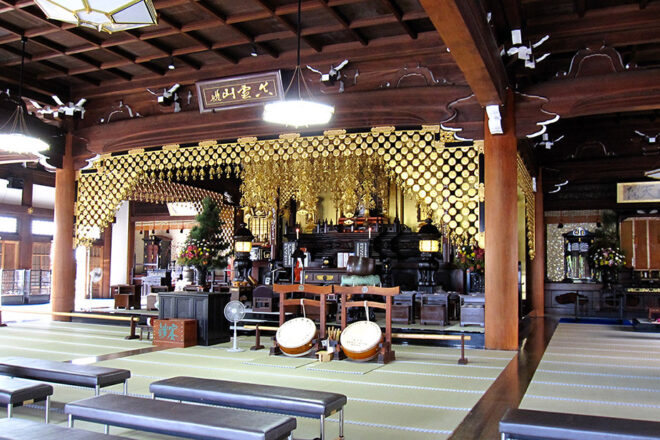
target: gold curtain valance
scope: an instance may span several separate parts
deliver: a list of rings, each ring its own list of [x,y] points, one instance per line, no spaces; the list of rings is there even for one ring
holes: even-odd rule
[[[243,205],[254,209],[272,207],[278,194],[282,201],[288,196],[296,197],[309,210],[314,209],[314,185],[321,181],[320,169],[336,185],[342,185],[352,191],[341,191],[340,205],[346,209],[359,203],[368,206],[370,197],[382,190],[378,185],[387,176],[418,201],[422,216],[430,216],[437,222],[442,223],[445,231],[454,242],[468,242],[474,240],[479,232],[479,202],[483,200],[483,185],[479,184],[479,158],[483,150],[483,141],[458,143],[451,132],[441,130],[439,126],[425,126],[415,130],[397,130],[393,127],[379,127],[367,132],[349,133],[339,130],[315,136],[283,135],[278,139],[259,140],[255,138],[246,138],[230,143],[206,141],[190,146],[168,145],[159,149],[135,150],[119,155],[103,155],[86,174],[79,174],[76,234],[79,243],[84,243],[91,228],[104,229],[113,219],[119,204],[131,194],[139,182],[212,179],[233,176],[243,178]],[[264,176],[277,176],[278,182],[269,182]],[[295,179],[303,179],[308,187],[301,187]]]

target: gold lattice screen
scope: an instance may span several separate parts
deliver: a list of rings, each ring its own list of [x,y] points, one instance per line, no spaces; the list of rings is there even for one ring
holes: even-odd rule
[[[379,190],[378,184],[369,183],[360,173],[362,169],[372,170],[372,176],[392,179],[405,191],[417,200],[422,214],[431,216],[455,242],[473,241],[479,232],[479,202],[483,200],[483,185],[479,183],[479,158],[483,151],[483,141],[458,143],[451,132],[441,130],[439,126],[424,126],[415,130],[397,130],[393,127],[377,127],[368,132],[350,133],[343,131],[330,131],[318,136],[283,135],[278,139],[263,140],[244,138],[232,143],[206,141],[190,146],[168,145],[159,149],[135,150],[119,155],[103,155],[94,165],[94,170],[79,176],[76,233],[79,242],[84,242],[92,228],[104,228],[111,222],[120,203],[129,197],[140,182],[215,179],[224,176],[240,176],[244,182],[257,182],[251,187],[244,187],[243,205],[254,208],[258,202],[263,210],[273,207],[278,190],[292,193],[278,195],[304,199],[309,197],[309,191],[296,185],[295,169],[307,175],[306,182],[318,182],[322,172],[327,174],[336,168],[346,175],[343,183],[361,186],[363,194]],[[334,158],[333,169],[323,168]],[[276,175],[279,182],[270,181]]]
[[[221,235],[226,242],[233,244],[234,208],[224,203],[223,195],[214,192],[177,183],[149,178],[142,174],[136,174],[134,179],[111,179],[115,172],[103,173],[98,170],[94,173],[78,175],[78,197],[76,205],[76,240],[78,245],[88,246],[114,219],[116,211],[123,200],[153,203],[190,202],[200,212],[203,199],[208,197],[215,201],[220,208],[223,224]]]
[[[536,250],[535,241],[535,196],[532,179],[520,155],[517,155],[517,184],[521,189],[525,199],[526,230],[528,254],[532,261],[535,257]]]

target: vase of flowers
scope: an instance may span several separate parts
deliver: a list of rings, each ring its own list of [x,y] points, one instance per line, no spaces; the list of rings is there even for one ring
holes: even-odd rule
[[[464,270],[466,275],[466,283],[468,291],[479,292],[484,292],[485,290],[484,276],[485,264],[485,251],[476,244],[472,245],[463,245],[458,247],[455,257],[454,262],[456,266]]]
[[[198,223],[191,231],[177,260],[177,264],[194,267],[196,276],[196,284],[205,287],[208,270],[216,268],[222,268],[226,266],[226,261],[229,245],[224,240],[221,235],[221,229],[222,223],[220,219],[220,210],[216,203],[209,198],[205,198],[203,202],[203,208],[200,214],[196,218]]]
[[[625,258],[621,250],[615,247],[603,247],[595,250],[591,257],[595,272],[600,276],[601,280],[606,286],[610,286],[618,281],[618,270],[625,265]]]

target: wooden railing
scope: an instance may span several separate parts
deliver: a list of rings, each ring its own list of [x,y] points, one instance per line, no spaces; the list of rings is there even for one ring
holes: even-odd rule
[[[72,312],[35,311],[33,310],[16,310],[0,308],[0,327],[3,327],[7,325],[2,321],[2,311],[7,312],[25,314],[46,315],[68,317],[88,318],[115,321],[130,321],[129,335],[124,338],[126,339],[137,339],[138,337],[135,332],[136,330],[136,323],[140,321],[138,317],[113,316]]]

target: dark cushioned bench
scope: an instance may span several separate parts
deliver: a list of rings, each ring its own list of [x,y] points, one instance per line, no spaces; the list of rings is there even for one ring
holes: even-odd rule
[[[253,410],[321,419],[321,440],[325,439],[324,432],[325,417],[340,411],[339,436],[343,439],[343,408],[347,401],[346,396],[341,394],[292,388],[199,378],[180,376],[150,383],[150,391],[154,398],[162,398],[195,402]]]
[[[130,376],[129,370],[68,363],[20,357],[6,357],[0,359],[0,374],[10,376],[43,381],[94,388],[96,396],[101,392],[99,388],[124,383],[124,395],[127,391],[127,381]]]
[[[14,405],[21,404],[27,401],[37,401],[46,400],[45,411],[45,422],[49,423],[50,396],[53,394],[53,387],[49,385],[25,380],[0,376],[0,405],[7,405],[7,417],[11,419]]]
[[[503,440],[512,439],[582,440],[641,440],[660,439],[660,422],[605,417],[518,409],[509,409],[500,421],[499,428]]]
[[[12,419],[0,419],[0,440],[23,440],[27,439],[50,440],[124,440],[127,437],[111,436],[84,430],[74,429],[56,425],[40,423],[28,420],[14,418]]]
[[[200,405],[179,403],[121,395],[106,394],[66,404],[64,410],[69,416],[69,426],[73,427],[74,420],[82,420],[106,424],[106,433],[110,425],[157,433],[196,439],[251,440],[280,440],[288,438],[296,427],[295,418],[271,414],[262,414],[228,408],[219,408]]]

